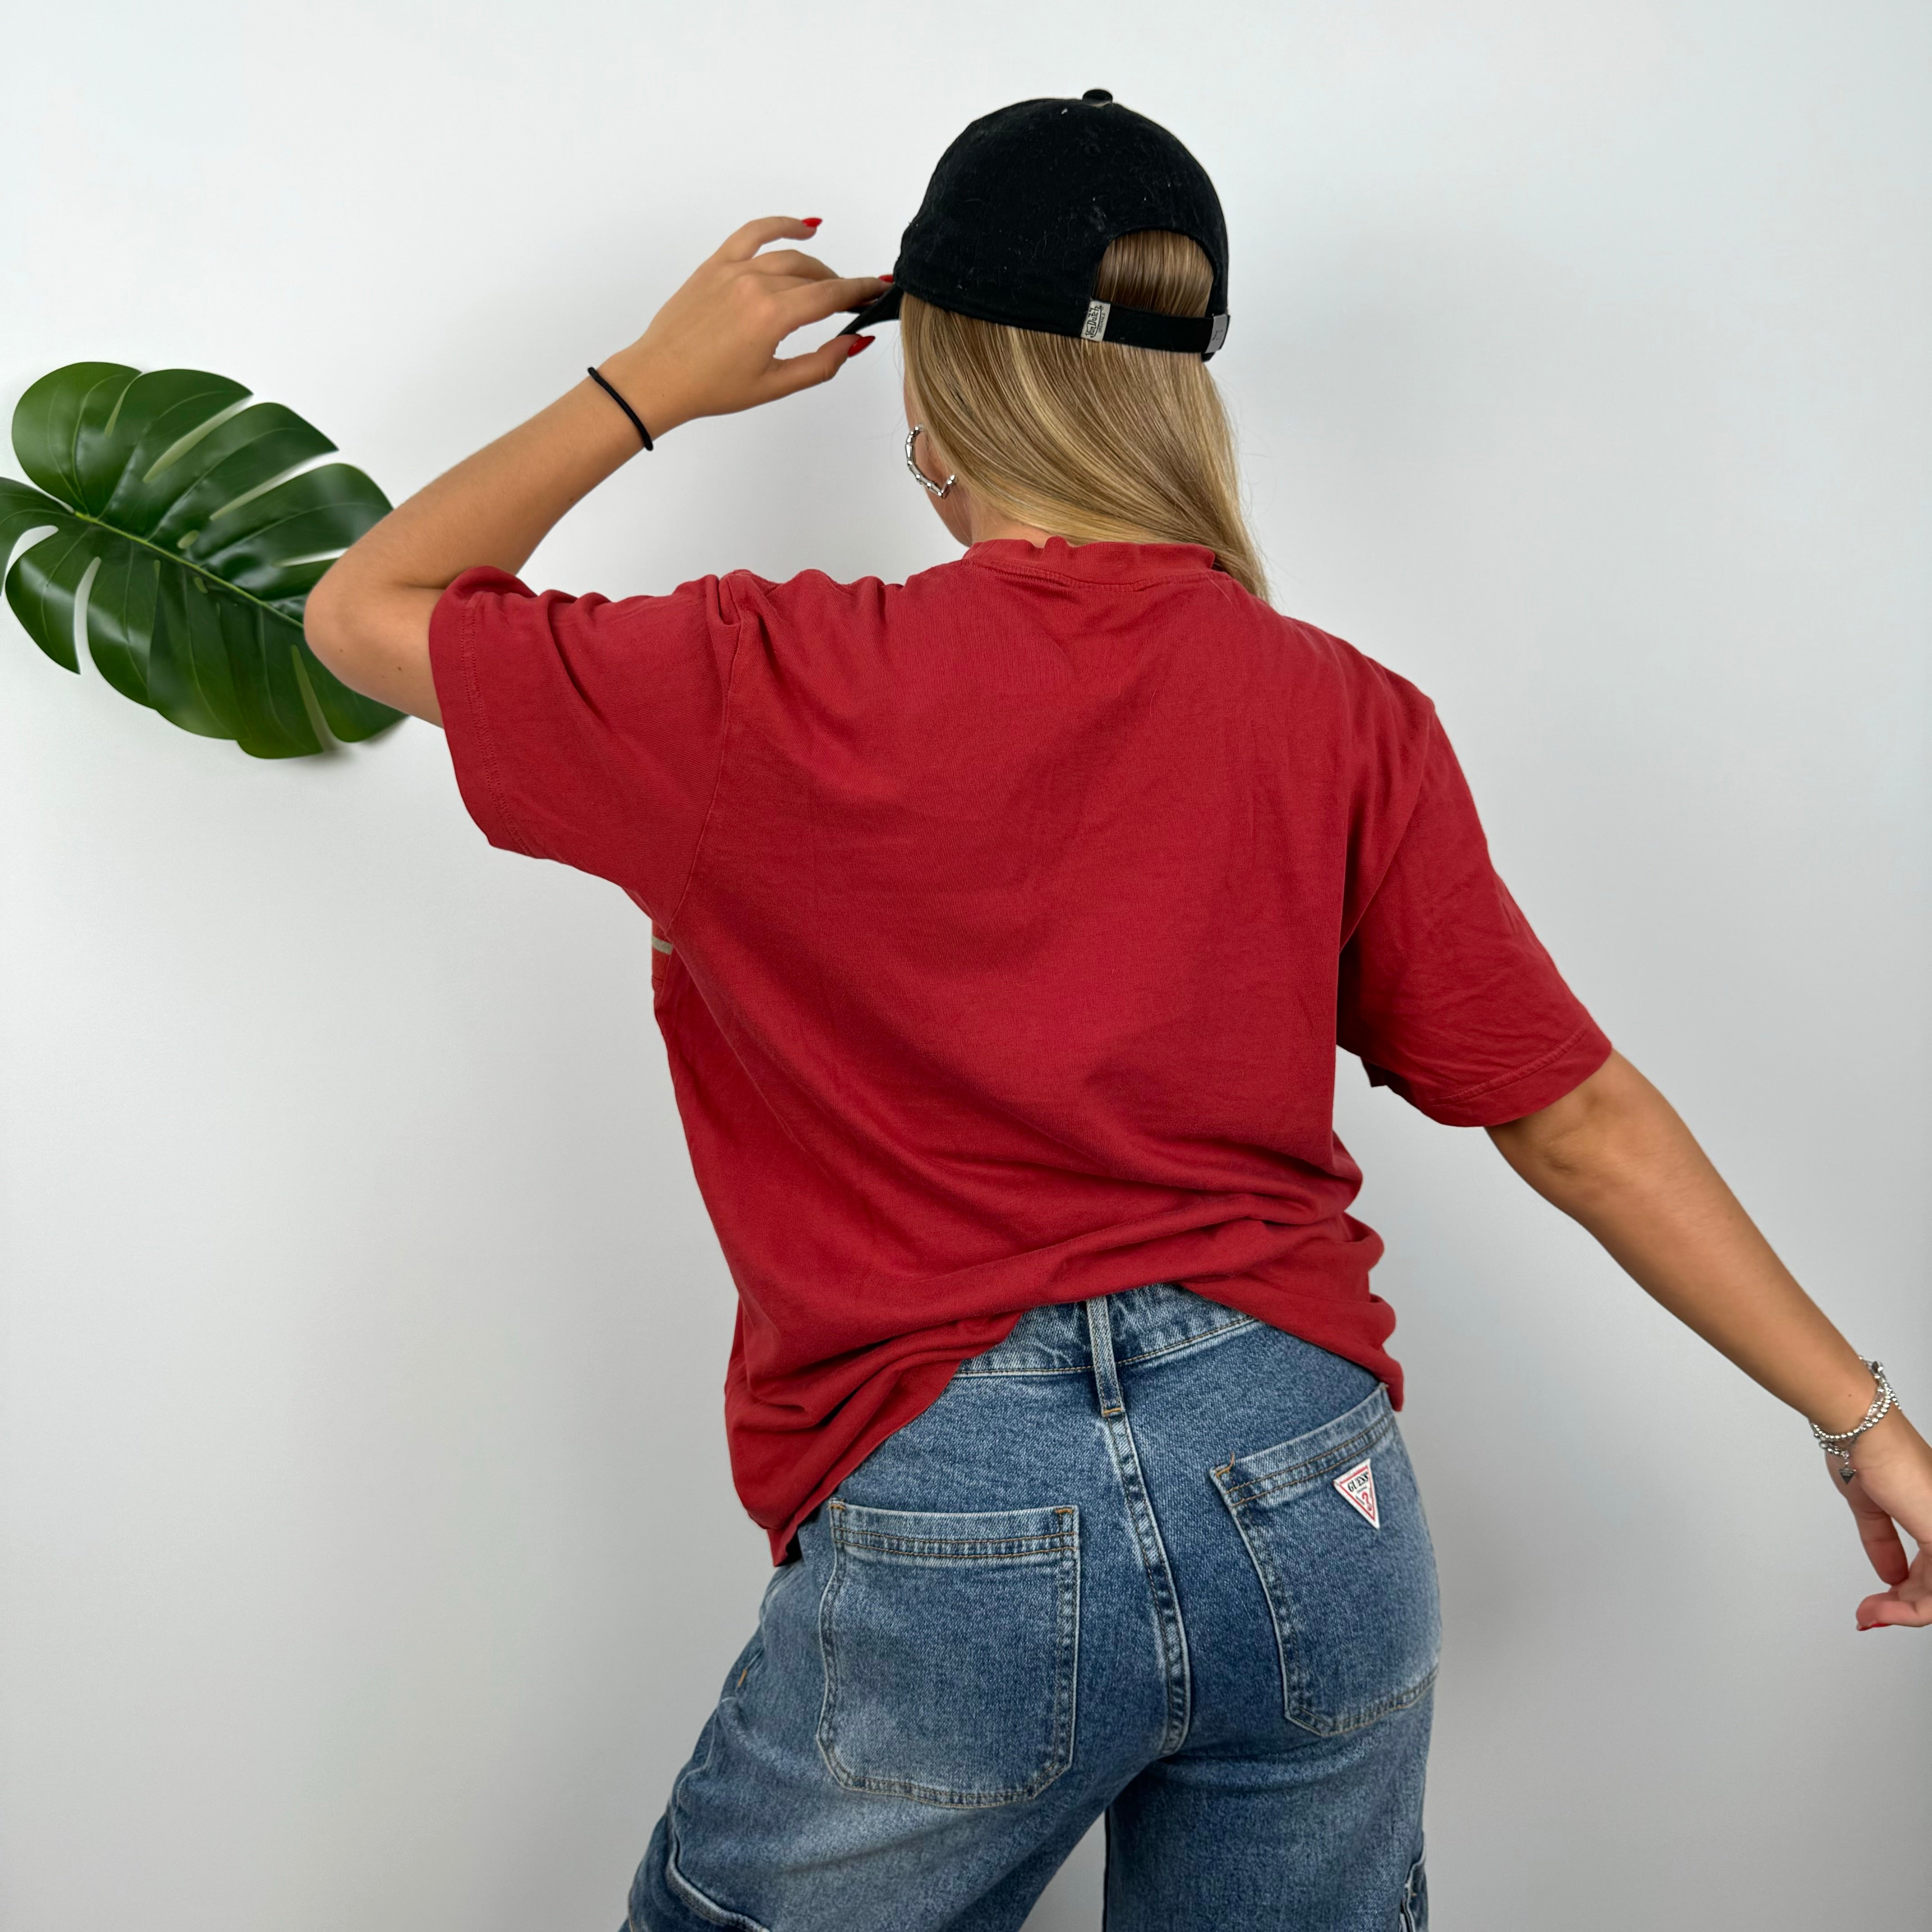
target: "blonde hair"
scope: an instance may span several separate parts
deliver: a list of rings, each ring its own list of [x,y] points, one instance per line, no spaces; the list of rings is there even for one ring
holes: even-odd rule
[[[922,420],[961,481],[983,502],[1072,541],[1151,541],[1206,545],[1245,590],[1265,598],[1265,576],[1243,515],[1232,436],[1216,386],[1199,356],[1056,335],[980,321],[924,303],[908,292],[901,313],[905,368]],[[1148,230],[1118,238],[1106,250],[1095,284],[1098,299],[1174,315],[1206,314],[1213,274],[1204,253],[1190,237]]]

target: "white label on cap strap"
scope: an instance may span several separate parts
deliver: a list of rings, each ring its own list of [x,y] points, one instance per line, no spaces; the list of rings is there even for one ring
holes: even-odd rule
[[[1081,334],[1082,339],[1096,341],[1105,339],[1108,322],[1111,311],[1111,304],[1103,301],[1090,301]]]
[[[1333,1486],[1374,1528],[1379,1530],[1379,1516],[1370,1460],[1366,1458],[1335,1480]]]
[[[1213,317],[1210,337],[1205,354],[1210,356],[1221,349],[1227,334],[1229,318],[1227,313],[1224,312]]]

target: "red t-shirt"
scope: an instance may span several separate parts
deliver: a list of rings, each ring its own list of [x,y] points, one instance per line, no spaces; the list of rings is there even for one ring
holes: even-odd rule
[[[1199,547],[994,541],[900,584],[709,577],[658,597],[538,596],[499,571],[470,571],[440,601],[430,628],[435,680],[463,797],[493,844],[580,868],[617,884],[653,919],[653,995],[695,1172],[740,1297],[725,1405],[737,1489],[782,1559],[797,1526],[871,1450],[934,1400],[960,1360],[1001,1340],[1025,1309],[1172,1280],[1359,1363],[1400,1392],[1388,1308],[1368,1285],[1380,1240],[1348,1213],[1360,1176],[1331,1126],[1336,1042],[1435,1120],[1490,1125],[1549,1105],[1597,1069],[1610,1050],[1495,875],[1469,793],[1429,701],[1399,676],[1246,594]]]

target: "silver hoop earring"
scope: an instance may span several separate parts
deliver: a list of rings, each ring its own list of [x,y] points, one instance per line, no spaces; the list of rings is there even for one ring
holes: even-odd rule
[[[949,493],[956,481],[956,476],[950,475],[944,484],[936,484],[922,472],[916,461],[914,452],[916,438],[922,434],[923,426],[915,424],[908,430],[904,444],[904,459],[907,469],[916,481],[935,499],[942,498]]]

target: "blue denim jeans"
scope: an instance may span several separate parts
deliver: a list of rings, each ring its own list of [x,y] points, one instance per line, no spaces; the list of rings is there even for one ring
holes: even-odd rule
[[[1419,1932],[1427,1925],[1420,1823],[1438,1630],[1433,1556],[1412,1473],[1384,1390],[1365,1370],[1172,1284],[1156,1283],[1093,1301],[1030,1311],[1002,1345],[962,1365],[939,1400],[866,1459],[800,1533],[801,1561],[781,1568],[653,1838],[631,1894],[631,1932],[994,1932],[1016,1928],[1092,1822],[1106,1815],[1108,1932]]]

